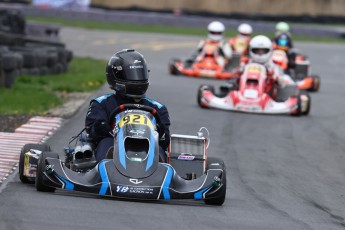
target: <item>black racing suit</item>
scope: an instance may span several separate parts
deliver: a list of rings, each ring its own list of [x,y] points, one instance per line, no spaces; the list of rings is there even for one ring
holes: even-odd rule
[[[166,152],[170,142],[170,133],[169,129],[170,125],[170,119],[168,111],[166,106],[154,100],[147,97],[142,98],[139,102],[134,102],[134,100],[130,98],[121,96],[122,95],[116,94],[106,94],[95,99],[91,100],[89,108],[86,117],[85,124],[86,130],[89,135],[90,139],[95,146],[95,155],[97,160],[99,161],[105,158],[108,151],[114,144],[114,140],[110,133],[111,129],[109,122],[110,115],[113,110],[122,104],[140,104],[144,105],[149,106],[157,110],[158,114],[160,115],[161,121],[164,127],[159,127],[160,141],[159,139],[160,153],[161,159],[166,162]]]

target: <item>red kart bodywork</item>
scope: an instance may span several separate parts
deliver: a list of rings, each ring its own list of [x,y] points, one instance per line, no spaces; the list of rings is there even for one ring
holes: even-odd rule
[[[228,71],[225,67],[227,63],[223,66],[222,66],[217,63],[218,53],[218,47],[216,43],[210,43],[206,44],[202,51],[191,65],[186,65],[186,63],[180,60],[173,60],[169,65],[169,70],[172,75],[177,75],[179,74],[191,77],[201,77],[205,78],[224,79],[229,79],[235,77],[239,73],[236,71]]]
[[[309,114],[310,98],[307,94],[300,94],[296,93],[296,96],[292,96],[282,102],[278,102],[273,99],[274,95],[274,86],[267,77],[265,67],[259,64],[251,63],[245,67],[245,72],[240,76],[238,89],[229,91],[226,95],[221,97],[214,94],[213,87],[204,85],[199,87],[198,102],[201,107],[208,108],[214,108],[235,111],[254,113],[281,114],[289,114],[294,115]]]

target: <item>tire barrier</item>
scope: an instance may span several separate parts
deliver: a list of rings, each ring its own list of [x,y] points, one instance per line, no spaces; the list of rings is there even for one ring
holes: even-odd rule
[[[59,28],[55,25],[34,23],[27,25],[21,12],[17,10],[0,10],[0,87],[11,88],[15,81],[17,76],[22,75],[37,75],[58,74],[67,72],[69,64],[73,57],[73,52],[65,48],[65,44],[61,42],[58,36]]]

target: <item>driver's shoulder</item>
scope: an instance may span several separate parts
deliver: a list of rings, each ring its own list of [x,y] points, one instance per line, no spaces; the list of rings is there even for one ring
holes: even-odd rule
[[[105,94],[101,96],[99,96],[97,97],[92,99],[91,101],[95,101],[101,104],[105,102],[115,96],[114,95],[113,93],[107,93],[109,94]]]
[[[160,110],[161,109],[165,108],[165,105],[160,102],[158,102],[158,101],[151,98],[145,97],[143,99],[144,103],[151,106],[156,108]]]

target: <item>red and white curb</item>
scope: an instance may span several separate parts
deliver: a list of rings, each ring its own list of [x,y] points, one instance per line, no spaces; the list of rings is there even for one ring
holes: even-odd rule
[[[23,146],[28,143],[43,143],[50,136],[62,125],[63,119],[59,117],[46,117],[37,116],[30,118],[28,122],[15,129],[15,133],[0,132],[0,185],[7,177],[13,173],[18,165],[19,161],[20,152]]]

